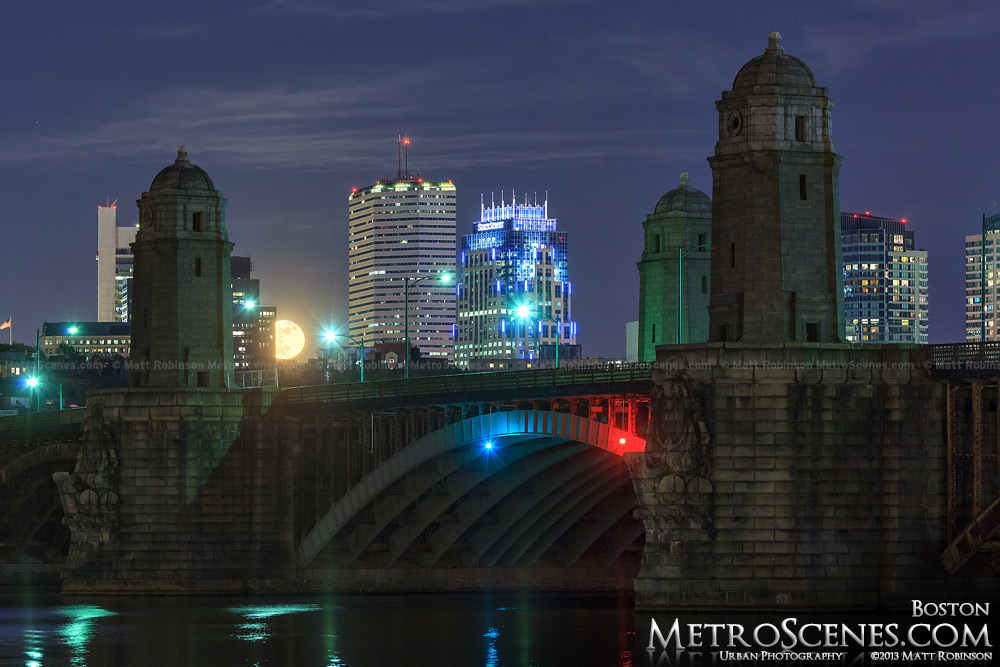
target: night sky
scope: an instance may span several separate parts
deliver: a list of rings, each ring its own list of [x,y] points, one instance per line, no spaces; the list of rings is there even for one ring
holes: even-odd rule
[[[716,2],[537,0],[174,2],[5,2],[0,43],[0,322],[12,315],[15,341],[31,343],[42,321],[96,320],[96,206],[117,199],[119,225],[137,221],[136,200],[182,144],[228,199],[227,226],[237,254],[251,254],[266,302],[316,336],[327,324],[347,324],[347,194],[396,171],[396,138],[404,133],[412,137],[409,165],[429,180],[453,180],[458,189],[458,235],[470,233],[479,215],[480,193],[548,194],[550,213],[569,234],[573,308],[585,356],[624,356],[624,323],[637,318],[641,223],[683,170],[711,196],[710,156],[717,136],[716,102],[745,62],[764,51],[770,30],[780,31],[786,52],[803,59],[834,100],[834,140],[842,162],[841,209],[907,219],[919,246],[929,250],[931,342],[964,341],[964,238],[1000,207],[1000,16],[994,1]]]

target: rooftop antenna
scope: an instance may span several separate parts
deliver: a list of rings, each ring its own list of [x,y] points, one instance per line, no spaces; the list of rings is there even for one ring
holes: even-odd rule
[[[408,147],[411,141],[406,134],[398,135],[397,144],[397,180],[409,179],[410,175],[408,167]]]

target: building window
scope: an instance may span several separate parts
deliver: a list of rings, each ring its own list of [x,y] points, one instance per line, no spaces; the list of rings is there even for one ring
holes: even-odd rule
[[[196,232],[202,231],[203,212],[195,212],[192,217],[192,230]]]
[[[805,325],[805,338],[806,342],[819,342],[819,322],[807,322]]]
[[[197,387],[209,387],[209,375],[208,371],[197,371]]]
[[[730,250],[730,268],[736,268],[736,243],[731,241]]]
[[[722,342],[727,342],[729,339],[729,325],[725,324],[719,326],[719,340]]]
[[[802,174],[799,177],[799,192],[801,200],[807,200],[807,186],[806,175]]]
[[[795,141],[800,142],[806,141],[805,134],[806,134],[805,129],[805,116],[795,116]]]
[[[707,294],[708,281],[708,277],[704,274],[701,278],[701,294]]]
[[[708,244],[707,238],[705,233],[699,233],[697,239],[697,244],[698,246],[707,246]],[[702,247],[701,250],[703,253],[706,249]]]
[[[651,342],[655,344],[656,334],[656,325],[654,324],[652,325]]]
[[[652,252],[656,253],[660,252],[660,234],[654,234],[653,237]]]
[[[202,277],[201,262],[201,258],[195,258],[195,277]]]

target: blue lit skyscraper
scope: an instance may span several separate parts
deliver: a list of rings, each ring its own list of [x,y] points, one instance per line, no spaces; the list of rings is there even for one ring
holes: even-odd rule
[[[561,346],[560,357],[569,357],[570,346],[576,346],[577,327],[571,316],[572,285],[568,279],[568,233],[557,229],[557,220],[548,218],[547,200],[544,204],[502,204],[481,207],[481,218],[474,233],[462,237],[460,263],[461,276],[457,288],[458,315],[455,343],[455,362],[459,367],[477,369],[550,366],[554,364],[557,343]]]

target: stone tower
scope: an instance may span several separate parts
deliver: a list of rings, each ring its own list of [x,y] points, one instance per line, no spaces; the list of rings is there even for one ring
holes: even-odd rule
[[[664,344],[705,342],[708,338],[708,315],[712,203],[705,193],[691,186],[688,174],[683,172],[678,187],[661,196],[654,210],[643,223],[644,245],[641,261],[637,263],[640,282],[639,309],[639,361],[655,360],[655,346]],[[682,275],[678,270],[679,260],[683,268]],[[682,289],[683,295],[678,304]]]
[[[799,59],[785,54],[779,33],[771,32],[765,53],[752,59],[737,73],[732,87],[716,104],[719,114],[719,136],[714,157],[708,158],[713,172],[713,203],[711,300],[709,308],[709,340],[760,343],[793,341],[839,343],[844,329],[838,174],[842,158],[836,154],[831,133],[831,103],[826,88],[818,87],[810,69]]]
[[[185,147],[179,147],[176,161],[160,171],[137,203],[140,210],[140,224],[132,248],[135,256],[130,385],[136,387],[177,388],[227,388],[233,367],[232,308],[230,256],[232,247],[225,228],[225,200],[205,171],[190,163]]]

